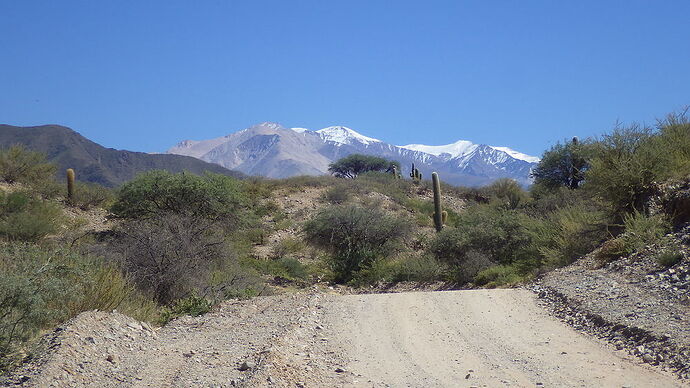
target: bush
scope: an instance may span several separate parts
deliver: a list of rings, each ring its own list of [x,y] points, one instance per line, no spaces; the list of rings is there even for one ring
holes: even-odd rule
[[[461,267],[467,258],[468,252],[475,251],[484,254],[492,261],[506,264],[532,256],[535,252],[530,250],[531,237],[526,226],[529,217],[514,210],[509,210],[489,205],[477,205],[467,209],[464,213],[460,214],[455,228],[448,227],[441,231],[431,243],[429,250],[437,259],[454,267]]]
[[[378,259],[388,257],[399,245],[400,240],[406,236],[410,229],[409,223],[403,219],[388,215],[378,209],[350,206],[333,206],[325,209],[305,224],[304,230],[308,241],[316,246],[329,250],[333,255],[331,266],[336,276],[336,282],[347,282],[351,280],[356,272],[372,263]]]
[[[625,228],[624,234],[620,238],[624,241],[626,254],[632,253],[646,246],[660,242],[666,233],[670,232],[670,221],[663,215],[656,215],[648,216],[642,213],[636,211],[630,214],[626,214],[623,219]]]
[[[55,166],[51,163],[47,162],[44,154],[27,150],[23,145],[14,145],[7,149],[0,150],[0,179],[5,182],[10,183],[14,183],[39,184],[44,181],[51,180],[56,170]]]
[[[513,286],[524,282],[530,279],[530,275],[522,272],[515,265],[498,265],[486,269],[478,273],[475,279],[475,285],[484,286],[488,288],[494,288],[504,286]]]
[[[212,303],[205,298],[193,294],[188,297],[175,301],[171,306],[163,309],[161,313],[160,323],[165,324],[174,319],[183,316],[189,316],[196,317],[208,313],[211,309]]]
[[[273,250],[272,254],[273,258],[278,259],[297,253],[303,251],[305,247],[304,243],[302,239],[294,238],[285,238],[277,243]]]
[[[211,271],[231,258],[232,254],[228,248],[222,230],[212,221],[203,218],[174,214],[164,214],[141,220],[132,220],[121,224],[115,231],[115,237],[110,242],[110,251],[117,255],[123,266],[140,288],[153,296],[159,303],[164,305],[189,296],[194,292],[201,293],[209,284]]]
[[[350,187],[346,185],[342,184],[338,184],[331,187],[325,191],[323,195],[323,199],[327,202],[333,204],[342,204],[348,201],[351,197]]]
[[[99,258],[81,255],[62,249],[46,249],[21,243],[0,245],[0,295],[0,372],[12,366],[18,360],[17,356],[23,343],[35,336],[41,330],[55,325],[81,312],[94,309],[111,310],[116,308],[120,311],[140,320],[153,320],[156,315],[156,305],[136,292],[135,288],[128,282],[116,268]]]
[[[606,226],[604,214],[587,206],[583,203],[559,209],[547,216],[545,222],[533,224],[533,240],[536,248],[543,257],[544,263],[552,268],[569,264],[576,259],[589,253],[603,241],[606,235]]]
[[[620,215],[637,210],[644,211],[645,202],[655,190],[654,182],[661,176],[665,168],[663,154],[668,150],[653,146],[652,138],[653,134],[650,129],[634,125],[627,128],[617,129],[610,134],[605,135],[599,143],[599,147],[591,162],[591,167],[586,175],[586,188],[610,205],[613,215]]]
[[[227,225],[236,224],[241,221],[243,212],[247,207],[248,201],[242,191],[241,182],[233,178],[216,174],[208,174],[201,176],[185,173],[173,174],[163,171],[152,171],[139,175],[133,180],[124,184],[118,193],[118,197],[111,210],[116,216],[131,219],[138,219],[149,218],[159,214],[172,213],[222,221]]]
[[[60,221],[61,212],[59,208],[51,203],[31,196],[27,193],[21,192],[14,192],[7,194],[0,190],[0,236],[4,236],[6,239],[16,241],[37,241],[50,234],[56,231]]]
[[[527,198],[527,194],[514,179],[507,178],[501,178],[484,189],[492,196],[503,202],[508,209],[516,209],[520,205],[524,203]]]
[[[70,204],[84,210],[88,210],[97,207],[105,207],[112,203],[115,197],[113,191],[101,185],[95,183],[75,182],[75,186],[74,197]]]
[[[245,262],[260,273],[266,275],[270,275],[271,277],[284,279],[292,281],[299,280],[306,280],[308,276],[307,267],[298,260],[290,257],[281,257],[274,259],[247,259]]]
[[[657,254],[656,259],[657,263],[663,267],[671,267],[679,263],[683,258],[683,253],[679,250],[670,248],[661,251]]]

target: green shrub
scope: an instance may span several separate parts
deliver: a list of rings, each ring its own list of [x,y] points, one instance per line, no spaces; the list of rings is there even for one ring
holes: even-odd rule
[[[96,183],[80,182],[75,182],[75,189],[74,196],[70,204],[84,210],[86,210],[97,207],[106,207],[112,203],[115,197],[112,190]]]
[[[486,269],[478,273],[475,279],[475,284],[489,288],[494,288],[504,286],[514,286],[529,280],[532,276],[522,273],[515,265],[498,265]]]
[[[679,263],[683,258],[683,253],[679,250],[670,248],[663,250],[657,254],[656,259],[657,263],[663,267],[671,267]]]
[[[296,259],[288,257],[282,257],[274,259],[245,259],[244,262],[255,270],[264,275],[268,275],[272,277],[285,279],[293,281],[300,280],[306,280],[308,276],[308,271],[306,266]]]
[[[656,146],[651,140],[654,133],[649,129],[634,125],[627,128],[617,129],[610,134],[604,135],[594,156],[591,161],[591,166],[586,175],[586,188],[593,194],[609,204],[613,215],[620,215],[634,211],[644,211],[645,202],[655,190],[655,182],[664,172],[666,167],[663,154],[668,151]]]
[[[133,219],[148,218],[158,214],[169,213],[199,217],[222,221],[228,225],[238,223],[248,205],[248,201],[242,190],[241,182],[233,178],[217,174],[208,174],[201,176],[185,173],[174,174],[163,171],[152,171],[139,175],[133,180],[124,184],[119,191],[117,199],[111,210],[118,217]]]
[[[535,253],[530,246],[531,236],[527,227],[528,217],[518,211],[505,209],[489,205],[475,205],[459,215],[455,227],[448,227],[441,231],[431,243],[429,250],[437,259],[454,267],[461,266],[467,258],[467,253],[473,250],[489,257],[491,261],[508,264],[521,259],[527,258]]]
[[[296,238],[285,238],[278,242],[274,248],[272,254],[273,258],[277,259],[303,251],[305,249],[305,245],[302,239]]]
[[[524,203],[527,198],[527,194],[514,179],[507,178],[504,178],[497,180],[486,188],[486,190],[489,194],[505,204],[508,209],[515,209],[519,206]]]
[[[37,241],[50,234],[56,231],[61,219],[61,211],[57,206],[47,201],[35,198],[24,192],[14,192],[6,194],[0,190],[0,236],[4,236],[7,240],[22,241]]]
[[[666,233],[670,232],[670,222],[666,217],[660,214],[649,216],[636,211],[630,214],[626,214],[623,219],[625,228],[624,234],[620,237],[625,244],[625,249],[627,254],[633,253],[647,245],[651,245],[660,242]]]
[[[211,309],[212,303],[205,298],[193,294],[188,297],[176,300],[170,307],[162,309],[161,314],[160,323],[165,324],[174,319],[183,316],[189,316],[196,317],[208,313]]]
[[[331,266],[338,282],[347,282],[351,280],[356,272],[378,259],[388,257],[399,245],[401,239],[407,235],[410,229],[409,221],[389,215],[378,209],[368,208],[353,205],[345,206],[340,205],[327,208],[318,213],[314,218],[305,224],[304,229],[308,241],[316,246],[329,250],[333,255]]]
[[[656,151],[662,150],[661,155],[664,169],[659,175],[658,180],[687,178],[690,173],[690,122],[686,114],[687,110],[679,114],[669,114],[666,119],[660,122],[658,126],[659,131],[658,135],[652,138],[647,146]]]
[[[137,292],[115,267],[96,257],[86,256],[62,249],[47,249],[22,243],[0,244],[0,328],[0,372],[10,367],[16,362],[23,343],[35,336],[39,331],[53,326],[83,311],[95,309],[111,310],[116,308],[120,311],[141,320],[154,320],[157,312],[155,304]]]
[[[429,255],[424,255],[420,256],[406,256],[395,262],[394,270],[392,278],[393,282],[409,281],[420,282],[431,282],[445,279],[446,266],[439,262],[433,257]]]
[[[55,166],[51,163],[47,162],[44,154],[27,150],[23,145],[15,145],[5,149],[0,150],[0,179],[5,182],[12,183],[40,184],[45,181],[52,180],[56,170]]]
[[[346,202],[350,199],[352,195],[350,187],[346,185],[341,183],[333,186],[326,190],[323,195],[323,200],[329,203],[334,204],[342,204]]]
[[[589,253],[601,243],[606,235],[606,224],[604,215],[595,209],[590,208],[583,203],[559,209],[546,217],[546,221],[542,223],[534,223],[533,234],[534,245],[543,257],[544,263],[551,268],[570,264],[576,259]]]

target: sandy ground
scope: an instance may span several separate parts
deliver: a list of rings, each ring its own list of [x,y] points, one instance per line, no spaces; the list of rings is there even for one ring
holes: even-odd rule
[[[24,370],[15,383],[28,386],[95,387],[502,387],[676,387],[683,383],[669,373],[635,360],[601,341],[580,333],[560,322],[540,306],[535,294],[527,290],[511,289],[344,295],[320,292],[257,298],[247,301],[226,303],[215,312],[196,318],[182,318],[155,332],[119,314],[86,312],[58,330],[51,343],[52,353],[40,364]]]

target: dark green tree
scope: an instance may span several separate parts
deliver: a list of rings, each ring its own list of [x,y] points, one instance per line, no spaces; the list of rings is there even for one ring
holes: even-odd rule
[[[330,164],[328,170],[337,177],[348,178],[354,178],[363,173],[372,171],[385,172],[392,172],[394,167],[399,171],[401,170],[400,162],[392,161],[382,158],[368,155],[356,154],[352,154],[350,155]]]
[[[575,189],[579,187],[585,176],[585,172],[589,169],[590,165],[589,161],[595,147],[595,143],[591,141],[580,142],[576,138],[569,142],[559,143],[554,146],[543,154],[542,158],[537,167],[533,170],[532,175],[535,179],[535,185],[551,189],[553,189],[563,186]]]

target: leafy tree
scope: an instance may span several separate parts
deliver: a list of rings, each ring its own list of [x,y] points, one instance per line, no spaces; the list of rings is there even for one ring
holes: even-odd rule
[[[589,160],[594,150],[594,143],[591,141],[580,142],[575,138],[570,142],[558,143],[549,150],[544,153],[541,160],[531,175],[535,178],[535,185],[553,189],[563,186],[576,190],[584,179],[586,171],[589,169]]]
[[[55,166],[51,163],[47,162],[44,154],[28,150],[22,145],[14,145],[7,149],[0,150],[0,179],[5,182],[12,183],[16,182],[33,184],[50,179],[55,172]]]
[[[137,219],[150,218],[156,215],[167,213],[200,217],[208,219],[230,221],[239,221],[248,201],[241,189],[241,182],[233,178],[217,174],[208,174],[201,176],[188,173],[173,174],[165,171],[156,170],[139,175],[131,181],[124,184],[118,193],[118,197],[112,208],[113,213],[122,218]]]
[[[390,161],[383,158],[368,155],[356,154],[352,154],[348,156],[330,164],[328,170],[337,177],[348,178],[354,178],[363,173],[371,171],[390,172],[395,166],[399,172],[401,170],[400,163],[396,161]]]

